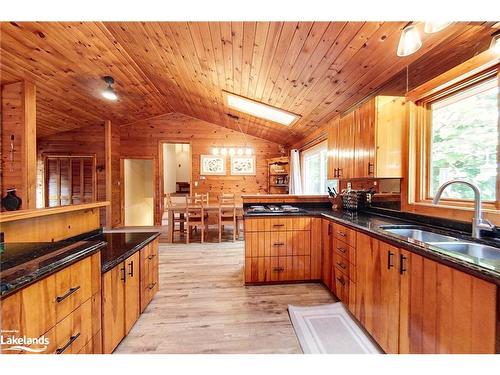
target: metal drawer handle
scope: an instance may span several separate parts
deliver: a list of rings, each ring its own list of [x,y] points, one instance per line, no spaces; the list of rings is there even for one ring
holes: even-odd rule
[[[157,254],[153,254],[148,256],[148,260],[152,260],[155,256]]]
[[[343,237],[346,237],[346,233],[344,232],[339,231],[337,232],[338,234],[339,235]]]
[[[388,269],[390,269],[395,265],[392,262],[392,258],[395,254],[390,251],[388,251],[388,255],[387,259],[388,265]]]
[[[341,262],[337,262],[337,265],[341,267],[342,269],[346,269],[346,265],[345,264]]]
[[[285,244],[282,242],[277,242],[279,243],[274,243],[273,246],[282,246]]]
[[[68,290],[64,295],[56,297],[56,302],[59,303],[68,297],[79,289],[80,289],[80,286],[76,286],[78,287],[73,287]]]
[[[284,267],[274,267],[273,270],[273,272],[282,272],[284,271]]]
[[[347,249],[345,248],[339,247],[336,249],[340,252],[345,254],[347,251]]]
[[[274,227],[282,227],[285,225],[283,224],[273,224]]]
[[[78,334],[71,336],[66,344],[61,348],[59,348],[56,350],[56,354],[61,354],[77,339],[80,335],[80,333],[76,333]]]
[[[156,284],[156,282],[151,284],[147,287],[150,289],[150,290],[154,288]]]
[[[341,285],[345,286],[345,280],[343,278],[337,277],[337,279],[340,283]]]
[[[400,274],[404,274],[407,270],[405,267],[405,262],[407,258],[402,254],[400,254]]]
[[[124,264],[123,266],[120,270],[122,273],[122,277],[120,278],[124,283],[126,280],[126,269]]]
[[[129,264],[130,269],[129,272],[129,276],[133,277],[134,275],[134,271],[133,262],[132,260]]]

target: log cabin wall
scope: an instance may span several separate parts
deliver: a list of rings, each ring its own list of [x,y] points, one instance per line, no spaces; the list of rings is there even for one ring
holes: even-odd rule
[[[72,154],[95,154],[97,170],[96,174],[97,186],[97,201],[102,201],[106,200],[106,190],[105,167],[105,156],[104,129],[104,124],[98,124],[79,128],[74,130],[58,133],[43,137],[37,139],[37,194],[39,205],[44,204],[43,187],[43,176],[44,172],[43,157],[43,153]],[[101,225],[104,226],[106,222],[105,208],[101,208],[100,217]]]
[[[217,125],[176,113],[166,115],[147,120],[141,121],[121,127],[120,149],[122,158],[154,158],[157,170],[158,168],[159,141],[172,142],[191,142],[193,193],[200,192],[209,192],[213,197],[223,192],[233,192],[237,195],[259,193],[267,193],[268,180],[266,159],[281,155],[279,144],[231,130]],[[227,160],[227,176],[205,176],[205,179],[200,179],[200,155],[210,154],[212,146],[244,146],[245,142],[253,149],[256,156],[256,176],[230,176],[229,156]],[[156,173],[156,196],[160,196],[159,173]],[[160,201],[156,198],[155,205],[156,213],[160,208]],[[193,186],[197,180],[198,186]]]

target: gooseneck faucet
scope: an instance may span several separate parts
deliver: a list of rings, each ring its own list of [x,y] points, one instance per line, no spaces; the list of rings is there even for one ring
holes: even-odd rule
[[[433,204],[437,205],[440,199],[443,192],[449,185],[457,183],[466,185],[470,187],[474,192],[474,216],[472,220],[472,237],[476,239],[480,239],[480,230],[487,230],[492,231],[496,227],[487,220],[483,218],[481,197],[481,193],[479,188],[475,185],[467,181],[463,180],[451,180],[444,183],[439,187],[433,200]]]

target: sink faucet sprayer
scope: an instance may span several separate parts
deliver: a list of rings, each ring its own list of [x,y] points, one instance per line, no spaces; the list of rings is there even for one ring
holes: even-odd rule
[[[433,204],[437,205],[439,201],[444,190],[450,185],[456,183],[464,184],[470,187],[474,192],[474,216],[472,220],[472,237],[478,239],[480,238],[480,230],[486,230],[493,231],[495,228],[495,226],[487,220],[483,218],[481,199],[481,193],[479,188],[475,185],[467,181],[463,180],[451,180],[444,183],[439,187],[433,200]]]

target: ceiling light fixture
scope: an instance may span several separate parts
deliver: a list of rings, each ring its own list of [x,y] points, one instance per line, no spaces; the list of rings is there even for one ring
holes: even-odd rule
[[[425,22],[424,31],[425,33],[429,34],[436,33],[444,29],[449,26],[452,22]]]
[[[115,101],[118,97],[112,86],[115,82],[112,76],[106,76],[102,78],[106,83],[108,86],[101,93],[103,97],[109,100]]]
[[[414,24],[409,23],[403,28],[401,36],[399,42],[397,50],[397,56],[402,57],[407,56],[412,54],[419,50],[422,44],[419,32]]]
[[[492,40],[490,45],[490,49],[497,53],[500,53],[500,31],[495,33],[492,36]]]
[[[300,116],[269,105],[252,100],[229,92],[223,91],[225,100],[228,107],[241,112],[263,119],[284,125],[289,126],[301,117]]]

